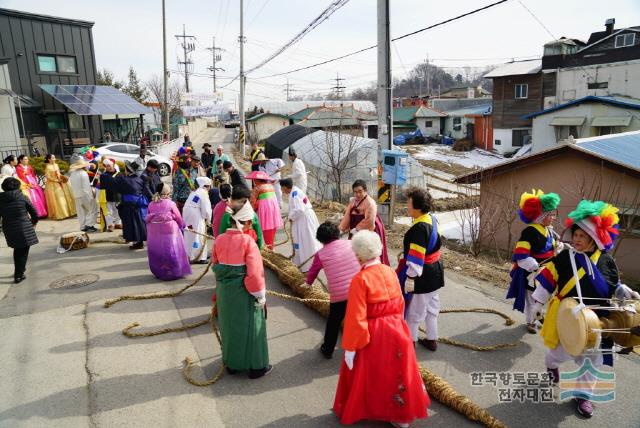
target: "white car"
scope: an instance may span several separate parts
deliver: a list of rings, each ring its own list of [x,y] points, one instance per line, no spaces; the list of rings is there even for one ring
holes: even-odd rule
[[[117,161],[133,161],[138,158],[140,149],[137,145],[125,143],[114,142],[112,143],[101,144],[96,146],[96,150],[100,155],[115,159]],[[172,160],[156,154],[150,150],[147,149],[147,154],[157,161],[159,165],[158,172],[160,176],[168,176],[171,172]]]

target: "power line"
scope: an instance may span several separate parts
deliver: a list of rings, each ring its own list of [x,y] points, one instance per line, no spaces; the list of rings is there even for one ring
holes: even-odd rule
[[[469,16],[481,12],[509,1],[511,0],[500,0],[485,6],[440,22],[400,36],[391,40],[393,41],[397,41],[417,34]],[[377,48],[377,44],[354,51],[331,59],[307,66],[285,72],[259,77],[257,78],[266,78],[280,76],[305,70],[330,63]]]
[[[195,46],[194,42],[196,38],[193,36],[186,34],[186,27],[183,23],[183,35],[175,35],[176,39],[182,38],[181,47],[182,45],[184,56],[184,61],[178,61],[178,64],[183,64],[184,66],[185,86],[187,94],[190,91],[189,86],[189,74],[192,72],[188,69],[193,67],[193,63],[189,57],[189,54],[195,50]]]
[[[326,20],[336,11],[345,5],[350,0],[335,0],[327,8],[300,32],[297,34],[288,42],[267,58],[257,65],[247,71],[248,74],[260,68],[281,54],[287,49],[302,39],[307,34]]]

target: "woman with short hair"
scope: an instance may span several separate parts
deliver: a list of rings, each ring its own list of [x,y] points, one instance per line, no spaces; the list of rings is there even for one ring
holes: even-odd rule
[[[351,424],[361,420],[378,420],[390,422],[397,427],[408,427],[413,420],[427,417],[427,411],[430,401],[420,375],[412,339],[404,317],[404,301],[396,273],[388,266],[381,264],[379,257],[383,251],[379,236],[373,232],[366,230],[356,233],[352,241],[353,250],[363,268],[353,279],[350,286],[342,339],[342,346],[345,351],[345,357],[341,369],[333,409],[342,424]]]
[[[14,283],[19,283],[26,279],[25,272],[30,247],[38,243],[38,239],[33,226],[38,222],[38,213],[29,200],[20,190],[21,183],[17,178],[9,177],[2,181],[2,193],[0,193],[0,219],[2,223],[2,229],[8,246],[14,249],[13,253],[14,261]]]
[[[382,247],[381,262],[389,266],[389,261],[387,251],[384,224],[377,212],[377,208],[376,201],[368,194],[366,182],[360,179],[354,181],[352,188],[354,196],[350,201],[346,209],[342,220],[339,227],[342,232],[349,232],[350,239],[356,233],[362,230],[366,230],[373,231],[378,234],[382,243]]]

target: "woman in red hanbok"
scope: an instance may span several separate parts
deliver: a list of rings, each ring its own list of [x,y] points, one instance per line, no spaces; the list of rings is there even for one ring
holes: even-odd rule
[[[397,276],[391,267],[381,264],[379,257],[383,249],[377,233],[365,230],[357,233],[352,240],[353,249],[362,266],[362,270],[353,278],[350,286],[343,333],[342,346],[345,351],[345,359],[341,367],[333,409],[343,424],[351,424],[363,419],[387,421],[398,427],[407,427],[413,420],[427,417],[427,411],[430,401],[420,375],[411,335],[404,319],[404,302]]]
[[[32,203],[37,212],[39,218],[47,217],[47,208],[44,193],[38,182],[34,169],[29,164],[29,158],[25,155],[20,155],[18,158],[18,164],[16,168],[16,173],[19,179],[23,182],[26,187],[27,195]]]

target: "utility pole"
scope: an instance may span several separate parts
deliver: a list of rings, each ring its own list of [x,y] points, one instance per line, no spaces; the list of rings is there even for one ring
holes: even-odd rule
[[[377,54],[378,52],[377,65],[378,76],[377,83],[378,92],[377,103],[379,128],[378,137],[378,174],[382,173],[383,158],[382,153],[383,149],[391,150],[393,138],[393,124],[391,66],[390,14],[390,0],[377,0]],[[388,221],[388,225],[393,225],[393,212],[395,196],[395,186],[391,185],[391,201],[392,206],[389,212]]]
[[[240,143],[243,157],[246,157],[245,136],[245,109],[244,105],[245,101],[245,86],[244,63],[244,0],[240,0],[240,34],[239,38],[240,48],[240,59],[239,74],[240,82],[239,111],[240,119],[239,142]]]
[[[285,86],[286,100],[289,101],[290,101],[290,93],[296,91],[292,88],[293,86],[293,85],[289,83],[288,77]]]
[[[427,83],[427,96],[430,97],[431,93],[431,75],[430,71],[429,54],[427,53],[426,63]]]
[[[189,59],[188,54],[195,50],[195,44],[192,42],[195,41],[195,36],[191,36],[186,34],[186,27],[183,23],[183,35],[174,35],[178,39],[182,38],[181,44],[183,49],[184,57],[184,61],[178,61],[178,64],[184,64],[185,84],[186,93],[190,93],[189,85],[189,66],[194,63]]]
[[[341,99],[344,92],[345,86],[341,85],[341,82],[345,80],[344,78],[340,78],[338,73],[337,72],[335,80],[336,84],[332,89],[335,91],[336,99]]]
[[[167,58],[166,33],[166,25],[165,4],[165,0],[162,0],[162,17],[163,39],[163,102],[161,105],[162,109],[162,113],[163,133],[167,135],[167,138],[169,138],[169,119],[168,96],[168,81]]]
[[[212,61],[212,66],[207,69],[213,73],[213,88],[214,96],[217,92],[216,79],[216,71],[225,71],[225,70],[216,66],[216,62],[221,60],[221,55],[217,53],[220,51],[220,53],[223,49],[215,46],[215,35],[212,39],[212,46],[206,49],[211,51],[213,60]]]

